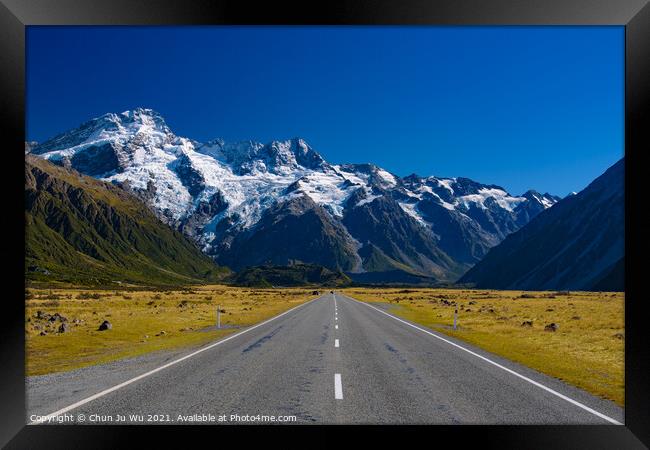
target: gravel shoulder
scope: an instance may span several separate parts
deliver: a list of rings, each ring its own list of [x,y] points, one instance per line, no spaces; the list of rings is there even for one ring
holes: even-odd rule
[[[80,369],[43,375],[25,377],[26,396],[26,408],[28,422],[31,415],[45,415],[135,377],[154,369],[211,343],[207,343],[203,345],[172,350],[158,351],[136,357],[126,358],[108,363],[85,367]]]

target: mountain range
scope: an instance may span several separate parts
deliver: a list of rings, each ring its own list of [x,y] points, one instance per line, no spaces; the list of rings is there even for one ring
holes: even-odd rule
[[[624,157],[582,191],[564,199],[551,208],[539,214],[524,227],[508,236],[504,241],[489,251],[487,255],[461,278],[460,283],[470,283],[481,288],[534,290],[552,289],[598,291],[624,291],[624,286]]]
[[[559,201],[559,197],[530,190],[519,196],[513,196],[500,186],[482,184],[467,178],[447,178],[412,175],[399,177],[373,164],[330,164],[303,139],[297,138],[264,144],[252,141],[226,142],[220,139],[202,142],[175,135],[160,114],[150,109],[138,109],[117,114],[106,114],[41,143],[26,143],[26,152],[122,188],[146,203],[159,219],[191,239],[217,263],[238,271],[251,266],[309,263],[346,273],[356,280],[453,282],[484,257],[491,248]]]

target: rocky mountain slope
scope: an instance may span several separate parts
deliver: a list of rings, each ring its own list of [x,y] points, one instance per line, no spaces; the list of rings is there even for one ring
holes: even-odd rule
[[[36,281],[53,281],[100,285],[114,285],[118,283],[171,284],[214,281],[224,276],[227,271],[218,267],[181,233],[160,221],[139,199],[120,188],[26,154],[25,171],[25,255],[26,279]]]
[[[548,210],[541,213],[518,231],[512,234],[494,248],[459,281],[462,283],[471,283],[482,288],[540,290],[552,289],[558,290],[624,291],[624,159],[621,159],[582,191],[564,199]]]
[[[219,139],[203,143],[175,135],[157,112],[147,109],[137,109],[117,114],[107,114],[40,144],[31,145],[31,153],[55,163],[121,186],[145,201],[162,220],[195,240],[206,254],[236,270],[262,264],[314,263],[367,279],[408,275],[440,281],[453,281],[484,256],[489,249],[560,199],[554,196],[530,191],[514,197],[498,186],[481,184],[465,178],[398,177],[372,164],[330,164],[301,138],[263,144],[251,141],[229,143]]]

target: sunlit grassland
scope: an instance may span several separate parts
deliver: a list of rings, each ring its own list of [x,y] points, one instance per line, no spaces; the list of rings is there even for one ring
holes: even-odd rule
[[[25,331],[26,335],[26,375],[36,375],[69,370],[161,350],[197,347],[269,318],[315,297],[309,289],[250,289],[211,285],[172,290],[140,290],[28,289],[26,295]],[[62,333],[58,332],[62,322],[37,318],[38,311],[50,315],[58,313],[66,318],[69,330]],[[215,329],[217,305],[221,305],[221,329]],[[111,330],[99,331],[99,325],[106,319],[113,325]]]
[[[348,295],[361,301],[390,303],[389,311],[395,315],[465,341],[486,350],[567,382],[594,394],[611,400],[622,406],[624,401],[624,293],[574,292],[538,292],[435,289],[373,289],[351,288],[344,291]],[[452,329],[454,311],[456,303],[459,308],[457,331]],[[545,326],[554,323],[558,326],[556,331],[545,331]],[[532,326],[526,326],[523,322],[532,322]]]

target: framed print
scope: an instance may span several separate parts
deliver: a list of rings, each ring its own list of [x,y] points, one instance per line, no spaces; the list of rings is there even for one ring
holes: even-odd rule
[[[274,4],[253,8],[232,2],[1,1],[3,120],[7,125],[6,218],[7,300],[3,342],[2,441],[9,448],[122,446],[140,432],[161,437],[199,428],[207,436],[244,432],[366,430],[393,435],[442,433],[458,442],[517,448],[644,448],[648,444],[647,369],[641,271],[642,149],[647,146],[649,8],[646,1],[480,2],[328,2],[305,9]]]

